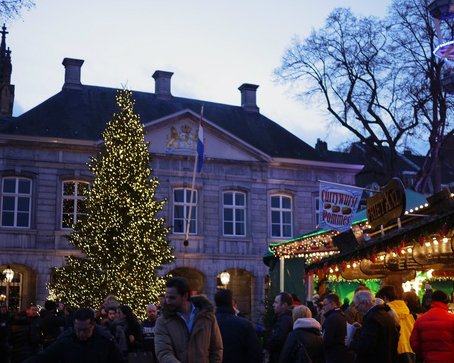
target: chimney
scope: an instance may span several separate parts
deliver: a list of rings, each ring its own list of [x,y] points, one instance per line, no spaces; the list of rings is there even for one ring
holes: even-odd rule
[[[169,72],[157,70],[152,76],[155,80],[155,93],[157,97],[158,100],[170,100],[172,99],[171,90],[171,78],[173,74],[173,72]]]
[[[64,58],[62,63],[65,68],[65,82],[62,89],[67,89],[82,90],[83,86],[81,83],[81,68],[84,62],[84,60],[68,58]]]
[[[320,140],[322,139],[318,138],[317,137],[317,141],[315,146],[315,150],[319,152],[324,152],[328,150],[327,144],[328,143]]]
[[[245,111],[258,113],[259,112],[259,108],[257,107],[256,100],[256,91],[259,86],[258,85],[248,84],[247,85],[246,83],[241,85],[238,89],[240,90],[241,94],[241,106]]]

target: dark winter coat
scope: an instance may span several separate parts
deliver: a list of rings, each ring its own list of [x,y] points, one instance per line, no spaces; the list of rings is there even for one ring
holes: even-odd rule
[[[128,352],[137,352],[142,346],[142,337],[141,328],[139,322],[134,318],[130,318],[132,319],[128,319],[124,327],[124,332],[126,339],[128,350]],[[134,343],[131,343],[129,336],[134,336]]]
[[[185,323],[181,317],[176,313],[170,312],[164,305],[161,316],[157,320],[155,328],[155,344],[156,354],[160,363],[221,363],[223,352],[222,338],[220,332],[214,313],[214,308],[210,301],[205,297],[201,295],[191,297],[190,301],[195,305],[195,313],[194,322],[190,333]]]
[[[16,363],[21,362],[25,359],[35,354],[40,350],[41,340],[41,333],[40,318],[29,318],[23,313],[19,313],[12,319],[10,333],[11,357],[11,362]]]
[[[73,328],[67,329],[52,345],[35,356],[25,361],[24,363],[125,363],[123,356],[116,345],[114,339],[108,331],[97,325],[94,328],[92,337],[85,341],[80,341],[77,337]]]
[[[358,338],[351,342],[350,347],[357,353],[356,363],[392,363],[397,361],[397,349],[399,338],[399,333],[394,320],[389,314],[384,305],[376,305],[369,310],[364,317],[362,327],[359,331]]]
[[[223,363],[261,363],[263,359],[262,352],[262,348],[260,342],[253,326],[249,321],[241,317],[235,316],[235,310],[231,307],[218,307],[216,311],[216,316],[222,337],[224,349],[223,352]]]
[[[273,328],[272,334],[268,341],[268,348],[270,352],[270,363],[275,363],[279,362],[279,357],[288,335],[293,329],[293,325],[292,310],[287,310],[279,315],[276,323]]]
[[[312,318],[299,318],[294,323],[294,329],[287,337],[280,358],[280,363],[294,363],[296,358],[293,353],[297,352],[296,348],[299,343],[303,344],[312,362],[313,363],[325,363],[325,345],[324,340],[321,334],[321,326],[319,322]]]
[[[354,360],[354,352],[349,349],[345,346],[345,339],[347,332],[347,318],[340,308],[336,308],[329,311],[324,314],[325,319],[322,326],[323,334],[323,338],[325,342],[326,356],[326,363],[352,363]]]
[[[410,339],[411,346],[415,353],[423,359],[427,363],[450,362],[454,362],[454,315],[448,312],[448,306],[440,302],[432,302],[431,309],[416,320]]]
[[[43,343],[43,347],[45,348],[53,343],[58,337],[62,333],[62,329],[65,325],[65,320],[57,316],[56,312],[52,311],[44,310],[41,313],[42,325]]]
[[[6,315],[0,315],[0,363],[7,363],[7,361],[9,354],[9,350],[8,339],[10,324],[10,319],[9,314],[4,314]]]

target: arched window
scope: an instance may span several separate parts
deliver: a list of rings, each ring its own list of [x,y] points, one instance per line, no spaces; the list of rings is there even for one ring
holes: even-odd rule
[[[89,183],[81,181],[64,181],[62,185],[62,204],[61,227],[63,229],[72,229],[77,222],[85,217],[87,213],[86,198],[88,195]]]
[[[18,177],[6,177],[2,179],[2,206],[1,210],[2,214],[1,219],[1,224],[3,227],[26,228],[30,228],[31,212],[32,180]]]
[[[223,193],[223,236],[246,236],[246,195],[244,192],[232,191],[227,191]]]
[[[8,282],[1,270],[0,273],[0,305],[6,305],[9,311],[17,311],[21,310],[22,284],[22,274],[14,270],[14,275],[12,281]]]
[[[293,233],[292,226],[293,221],[293,217],[292,198],[288,196],[284,195],[271,195],[271,237],[283,238],[284,237],[292,237]]]

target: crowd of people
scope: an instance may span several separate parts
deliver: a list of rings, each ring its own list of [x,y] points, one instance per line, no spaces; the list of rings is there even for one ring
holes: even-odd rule
[[[158,314],[158,306],[151,304],[146,307],[147,320],[139,322],[128,305],[120,305],[113,295],[109,295],[102,306],[96,311],[92,309],[75,309],[49,300],[45,302],[44,307],[40,311],[38,305],[32,304],[24,311],[19,312],[13,315],[9,313],[6,306],[1,306],[0,317],[0,363],[43,362],[75,362],[79,363],[102,362],[125,362],[130,353],[146,352],[150,358],[150,362],[154,362],[154,328]]]
[[[191,296],[188,281],[180,276],[167,280],[165,294],[159,296],[159,303],[145,306],[146,319],[140,323],[129,306],[120,304],[113,295],[107,296],[103,305],[96,310],[88,308],[75,309],[48,300],[41,311],[33,304],[24,311],[11,316],[4,306],[0,312],[0,363],[104,363],[146,362],[151,363],[379,363],[435,363],[454,362],[454,315],[448,312],[449,297],[442,291],[430,291],[428,310],[420,304],[418,296],[412,291],[399,296],[393,286],[384,286],[374,295],[365,285],[356,289],[352,304],[344,300],[342,305],[339,296],[331,292],[322,296],[316,295],[303,306],[297,296],[282,291],[274,298],[273,308],[276,319],[273,327],[265,339],[260,339],[258,331],[251,322],[239,315],[232,292],[227,289],[219,289],[214,296],[214,304],[204,295]]]
[[[44,307],[40,312],[38,306],[33,304],[24,311],[11,316],[3,306],[0,317],[0,363],[103,363],[146,362],[151,363],[190,362],[205,363],[263,363],[262,345],[252,323],[239,315],[235,300],[230,290],[224,289],[218,291],[214,297],[216,308],[208,298],[202,295],[190,297],[190,288],[187,280],[180,277],[168,279],[165,294],[159,296],[159,303],[146,306],[146,319],[140,323],[129,306],[119,304],[114,295],[108,295],[102,306],[95,310],[88,308],[73,309],[47,300]]]
[[[406,292],[400,297],[393,286],[384,286],[375,295],[365,286],[357,287],[352,304],[342,303],[339,296],[334,293],[328,293],[321,297],[314,295],[314,299],[308,302],[308,306],[301,305],[295,306],[295,301],[290,293],[282,292],[276,296],[273,307],[278,318],[269,339],[270,363],[406,363],[437,363],[454,362],[454,314],[449,312],[450,299],[447,294],[440,290],[432,291],[429,285],[430,290],[424,295],[428,310],[420,304],[418,297],[414,291]]]

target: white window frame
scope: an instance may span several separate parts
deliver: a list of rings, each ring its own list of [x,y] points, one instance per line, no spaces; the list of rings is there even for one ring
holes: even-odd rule
[[[223,192],[222,197],[222,220],[223,234],[224,236],[245,237],[246,235],[246,231],[247,223],[246,225],[247,217],[247,196],[245,192],[228,190]],[[233,204],[231,205],[226,205],[224,201],[224,196],[227,194],[232,194],[232,198]],[[228,209],[232,209],[232,214],[233,220],[229,221],[225,221],[225,211]],[[233,233],[231,234],[226,233],[225,229],[225,223],[227,222],[233,224]],[[239,210],[244,210],[244,221],[237,221],[236,211]],[[240,205],[236,204],[237,195],[243,195],[244,205]],[[244,234],[237,233],[237,226],[238,222],[243,224],[243,228]]]
[[[64,227],[63,224],[64,215],[72,215],[73,225],[75,225],[77,221],[79,216],[84,216],[88,213],[77,213],[77,207],[80,200],[86,199],[86,196],[79,196],[78,194],[79,184],[86,184],[89,189],[90,185],[88,182],[81,180],[64,180],[62,183],[61,202],[60,225],[61,230],[72,230],[72,227]],[[64,213],[64,200],[74,200],[73,210],[72,213]],[[64,195],[65,189],[65,183],[75,183],[74,195]]]
[[[283,194],[272,194],[270,197],[270,234],[272,238],[291,238],[293,235],[293,199],[291,196]],[[273,212],[278,212],[280,221],[279,224],[279,231],[280,229],[279,235],[273,235],[273,225],[276,225],[276,223],[273,223]],[[283,198],[286,198],[290,200],[290,208],[286,208],[282,207],[283,203],[282,202]],[[283,223],[283,217],[284,213],[290,213],[290,223]],[[273,207],[272,202],[273,198],[279,198],[279,207]],[[290,235],[284,235],[284,226],[290,225]]]
[[[189,216],[189,208],[190,204],[191,188],[174,188],[172,195],[173,200],[172,215],[173,226],[172,233],[175,234],[186,234],[187,224],[187,220]],[[194,195],[193,197],[194,203],[192,204],[191,221],[194,221],[194,227],[195,231],[189,231],[189,235],[197,235],[198,209],[198,191],[194,189]],[[183,219],[183,231],[175,231],[176,222],[175,224],[176,218],[175,208],[178,206],[183,206],[183,218],[178,218],[178,220]],[[184,198],[183,202],[175,202],[175,192],[178,190],[184,190],[183,194]],[[192,222],[189,227],[191,227]]]
[[[30,178],[17,177],[11,176],[13,177],[6,177],[2,178],[2,188],[1,190],[2,194],[2,198],[1,217],[0,222],[2,227],[24,229],[29,229],[31,224],[32,202],[32,191],[33,183]],[[18,206],[19,198],[27,198],[29,202],[28,205],[28,217],[27,226],[18,226],[17,221],[18,213],[20,212],[24,213],[26,211],[19,211]],[[14,212],[13,225],[3,225],[3,212]],[[30,189],[29,193],[19,193],[19,184],[20,180],[27,180],[30,184]],[[11,180],[14,179],[15,183],[15,192],[4,192],[4,186],[5,180]],[[4,197],[10,197],[14,198],[14,210],[4,210]]]
[[[319,218],[321,209],[320,208],[320,198],[318,194],[317,195],[317,196],[313,198],[314,202],[314,229],[316,229],[319,224]]]

